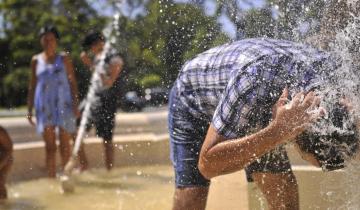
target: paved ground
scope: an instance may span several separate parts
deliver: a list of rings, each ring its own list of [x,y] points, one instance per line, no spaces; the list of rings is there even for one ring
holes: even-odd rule
[[[116,126],[114,132],[115,135],[135,135],[152,133],[153,134],[163,134],[167,133],[167,115],[168,113],[166,108],[147,108],[144,112],[130,113],[119,112],[116,116]],[[14,143],[22,143],[26,142],[43,141],[40,135],[36,133],[35,127],[31,126],[26,119],[24,113],[20,112],[17,112],[12,115],[8,114],[7,116],[2,115],[0,118],[0,125],[4,127],[8,132],[12,139]],[[95,136],[93,129],[89,135],[91,136]]]

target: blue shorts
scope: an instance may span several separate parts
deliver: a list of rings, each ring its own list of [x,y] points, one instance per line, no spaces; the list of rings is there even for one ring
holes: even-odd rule
[[[198,161],[201,148],[206,136],[207,130],[211,121],[206,116],[202,117],[195,117],[189,112],[187,108],[179,99],[179,93],[174,86],[170,93],[169,102],[169,115],[168,120],[170,139],[170,156],[175,172],[175,181],[176,187],[208,186],[209,186],[210,181],[202,176],[198,168]],[[245,169],[248,181],[252,181],[251,174],[255,172],[282,173],[291,171],[291,166],[286,151],[283,147],[279,147],[248,166]]]

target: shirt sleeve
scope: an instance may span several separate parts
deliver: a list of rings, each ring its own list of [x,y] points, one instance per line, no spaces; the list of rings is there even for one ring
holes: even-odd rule
[[[121,65],[123,63],[123,59],[119,56],[115,56],[111,57],[111,58],[109,62],[110,65]]]
[[[278,65],[274,65],[268,62],[258,62],[249,66],[232,77],[224,91],[221,99],[215,111],[212,121],[213,125],[219,134],[227,138],[234,138],[246,134],[254,125],[254,120],[260,120],[271,115],[271,108],[279,96],[284,85],[275,84],[282,81],[275,78],[277,71],[275,69],[280,67]]]

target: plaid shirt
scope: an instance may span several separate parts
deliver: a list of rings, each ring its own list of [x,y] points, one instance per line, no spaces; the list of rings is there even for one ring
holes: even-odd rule
[[[175,84],[179,92],[180,100],[194,117],[208,120],[223,137],[233,138],[245,135],[255,129],[266,126],[271,119],[271,110],[285,86],[289,87],[290,92],[294,93],[301,90],[308,90],[322,81],[321,73],[324,69],[325,61],[329,60],[329,56],[308,46],[288,41],[269,39],[246,39],[210,49],[185,63]]]

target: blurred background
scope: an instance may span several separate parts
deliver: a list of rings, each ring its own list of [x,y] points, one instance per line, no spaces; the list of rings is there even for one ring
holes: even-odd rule
[[[217,45],[234,40],[252,37],[272,37],[298,41],[317,30],[318,23],[326,0],[191,0],[107,0],[79,0],[75,1],[67,0],[0,0],[0,109],[4,113],[11,109],[22,110],[26,102],[27,90],[30,73],[30,64],[31,56],[41,51],[37,33],[42,25],[50,23],[57,27],[61,35],[59,50],[69,52],[73,60],[81,97],[85,96],[89,84],[90,72],[80,63],[81,41],[86,33],[91,29],[102,30],[116,12],[121,13],[115,47],[124,56],[126,63],[125,70],[122,75],[122,87],[119,93],[118,107],[124,111],[140,111],[149,106],[160,106],[166,104],[169,90],[183,63],[197,54]]]

